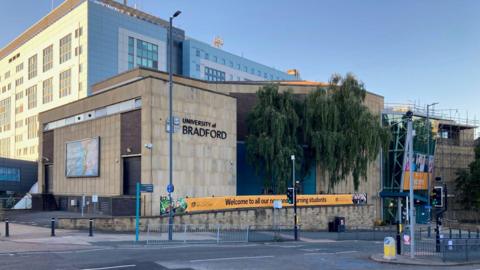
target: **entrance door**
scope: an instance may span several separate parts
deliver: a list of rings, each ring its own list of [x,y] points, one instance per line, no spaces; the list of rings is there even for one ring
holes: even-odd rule
[[[44,174],[45,188],[44,193],[47,193],[52,194],[53,192],[53,165],[45,165],[44,168]]]
[[[125,157],[127,158],[123,158],[123,194],[126,195],[135,195],[136,191],[136,182],[140,182],[141,172],[141,157]]]

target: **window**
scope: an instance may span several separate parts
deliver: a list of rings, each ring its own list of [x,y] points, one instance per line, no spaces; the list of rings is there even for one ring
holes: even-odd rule
[[[244,66],[244,72],[248,72],[248,70],[247,66]]]
[[[43,72],[45,72],[49,70],[53,67],[53,45],[51,45],[49,46],[43,50]]]
[[[203,57],[207,60],[209,60],[209,54],[207,53],[205,53],[205,57]]]
[[[32,78],[36,77],[37,73],[37,56],[35,53],[35,55],[29,58],[28,61],[28,79],[32,79]]]
[[[43,104],[45,104],[51,102],[53,99],[53,88],[52,84],[53,78],[49,78],[49,79],[43,81],[42,96]]]
[[[7,90],[11,90],[11,84],[10,82],[7,86]]]
[[[24,110],[23,104],[21,104],[15,108],[16,114],[22,113]]]
[[[225,81],[225,72],[214,69],[213,68],[205,67],[205,79],[209,81]]]
[[[8,125],[8,130],[10,125],[11,109],[11,104],[10,97],[7,98],[0,101],[0,128],[1,126],[4,130],[6,125],[7,127]]]
[[[60,84],[59,92],[59,96],[60,98],[65,96],[70,95],[71,91],[71,69],[69,69],[65,71],[61,73],[60,72],[59,81],[59,86]]]
[[[221,64],[225,65],[226,63],[225,59],[222,58],[221,60]]]
[[[133,69],[134,67],[134,38],[130,37],[129,36],[128,47],[128,69]]]
[[[17,143],[22,141],[23,139],[23,135],[21,134],[19,135],[15,135],[15,142]]]
[[[257,75],[260,76],[261,76],[261,71],[257,71]]]
[[[71,33],[60,39],[60,63],[61,64],[67,61],[71,58]]]
[[[10,76],[10,71],[7,71],[4,76],[5,79],[8,79]]]
[[[196,56],[199,57],[201,56],[200,51],[201,50],[196,49]]]
[[[10,138],[2,138],[4,139],[0,139],[0,155],[3,157],[9,157],[10,155]],[[20,180],[16,180],[14,181],[18,181]],[[1,174],[1,169],[0,172]],[[3,175],[2,176],[3,178]]]
[[[23,77],[21,77],[15,80],[15,87],[17,87],[23,84]]]
[[[240,64],[237,64],[237,69],[240,70],[241,68]]]
[[[196,71],[200,71],[200,65],[198,64],[196,64]]]
[[[80,27],[76,29],[75,32],[75,38],[77,38],[81,36],[82,36],[83,32],[83,27]]]
[[[234,66],[233,61],[229,61],[229,66],[232,67]]]
[[[29,139],[36,138],[37,136],[37,116],[35,115],[25,119],[25,124],[27,127],[27,138]]]
[[[82,53],[82,46],[79,46],[75,48],[75,56],[81,55]]]
[[[26,90],[26,94],[28,102],[28,106],[27,104],[28,109],[32,109],[36,107],[37,105],[37,86],[35,85],[27,89]]]
[[[7,90],[7,86],[3,86],[2,89],[2,93],[5,93]]]
[[[217,56],[214,56],[213,58],[214,62],[217,62],[218,60]]]
[[[138,39],[137,40],[136,65],[139,66],[151,68],[156,69],[158,69],[158,46],[154,44]]]
[[[21,91],[15,94],[17,95],[15,95],[16,97],[17,102],[18,100],[23,98],[23,91]]]
[[[17,73],[23,70],[23,63],[20,63],[20,64],[16,66],[16,71]]]
[[[19,128],[23,127],[23,120],[19,120],[15,122],[15,128]]]
[[[251,68],[250,72],[251,74],[255,74],[255,69],[253,68]]]
[[[36,147],[34,146],[30,146],[29,150],[30,154],[30,155],[34,155],[36,152]]]
[[[80,63],[78,67],[78,71],[80,74],[83,70],[83,65],[81,64]]]

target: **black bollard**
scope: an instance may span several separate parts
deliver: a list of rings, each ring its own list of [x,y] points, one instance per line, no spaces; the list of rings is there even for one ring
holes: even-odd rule
[[[6,219],[5,220],[5,237],[9,237],[9,222],[8,218]]]
[[[477,238],[480,238],[480,231],[477,227],[476,231],[477,235]]]
[[[89,237],[93,237],[93,219],[89,219]]]
[[[396,238],[396,244],[397,254],[400,255],[401,255],[401,226],[400,222],[397,222],[396,227],[397,231]]]
[[[453,229],[449,228],[449,239],[452,239],[452,230]]]
[[[52,218],[51,221],[51,237],[54,237],[55,235],[55,218]]]

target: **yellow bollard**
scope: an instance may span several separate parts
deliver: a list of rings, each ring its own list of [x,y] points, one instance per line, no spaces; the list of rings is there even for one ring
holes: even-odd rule
[[[388,260],[395,259],[396,255],[396,248],[395,241],[393,237],[386,237],[384,240],[384,259],[390,259]]]

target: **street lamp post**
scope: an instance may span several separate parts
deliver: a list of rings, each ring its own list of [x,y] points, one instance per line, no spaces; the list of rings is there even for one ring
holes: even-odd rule
[[[295,175],[295,155],[291,155],[292,165],[292,180],[293,194],[294,214],[294,240],[297,241],[298,241],[298,234],[297,215],[297,195]]]
[[[429,171],[427,173],[427,204],[429,208],[429,212],[431,208],[430,195],[430,190],[431,186],[430,181],[430,172],[431,168],[429,167],[430,165],[430,133],[431,131],[429,113],[429,108],[438,104],[438,102],[434,102],[436,103],[428,104],[427,107],[427,125],[426,123],[427,129],[427,153],[428,159],[427,164],[429,165],[428,168]],[[430,219],[430,215],[431,215],[430,213],[429,217]]]
[[[169,83],[169,129],[168,127],[169,135],[169,186],[168,190],[169,202],[169,221],[168,238],[170,242],[173,238],[173,211],[172,192],[171,187],[173,187],[173,152],[172,148],[173,142],[173,136],[174,128],[172,111],[173,109],[173,100],[172,96],[173,92],[173,67],[172,62],[173,53],[172,55],[173,45],[173,19],[182,13],[181,11],[177,11],[169,18],[169,54],[168,61]]]

